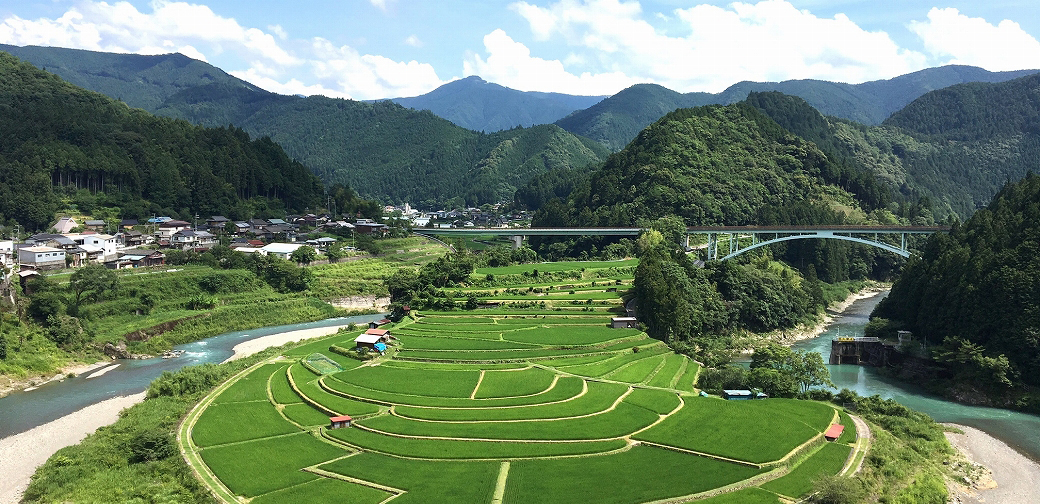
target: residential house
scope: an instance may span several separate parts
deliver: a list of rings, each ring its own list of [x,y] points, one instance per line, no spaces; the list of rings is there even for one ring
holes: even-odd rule
[[[249,220],[248,223],[251,226],[249,231],[255,234],[262,234],[270,223],[263,219],[254,218]]]
[[[362,222],[359,220],[355,225],[358,233],[363,234],[386,234],[390,228],[384,224],[369,222]]]
[[[183,229],[171,235],[171,247],[183,249],[212,248],[217,242],[215,236],[207,231],[196,231],[189,229]]]
[[[136,247],[145,244],[145,236],[139,231],[130,230],[118,234],[117,237],[120,238],[125,247]]]
[[[165,265],[165,254],[159,251],[133,251],[134,253],[125,254],[116,259],[105,262],[105,266],[111,269],[118,269],[161,266]]]
[[[317,239],[307,240],[306,244],[320,250],[324,251],[328,250],[330,246],[338,241],[337,239],[329,237],[322,237]]]
[[[18,259],[23,268],[29,268],[37,270],[43,270],[60,269],[65,267],[66,251],[62,249],[45,246],[28,246],[18,248]]]
[[[45,246],[69,250],[76,248],[78,245],[73,239],[68,236],[60,234],[39,233],[26,238],[26,243],[31,246]]]
[[[120,224],[120,228],[126,231],[132,230],[136,226],[141,225],[137,219],[122,219]]]
[[[211,216],[207,221],[207,226],[212,230],[217,230],[218,233],[223,232],[224,228],[228,222],[232,222],[229,219],[223,216],[218,215],[216,216]]]
[[[169,220],[158,224],[158,229],[155,234],[157,239],[161,241],[166,240],[172,242],[172,236],[176,233],[185,229],[191,229],[191,224],[185,221],[177,220]]]
[[[88,220],[83,224],[86,229],[98,232],[103,232],[106,230],[107,224],[104,220]]]
[[[73,229],[79,226],[77,222],[73,218],[69,217],[61,217],[53,227],[58,233],[67,233],[72,232]]]

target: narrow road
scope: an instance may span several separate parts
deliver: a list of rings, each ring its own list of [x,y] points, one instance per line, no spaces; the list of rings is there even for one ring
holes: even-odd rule
[[[849,476],[859,473],[862,468],[866,455],[869,450],[872,434],[869,426],[864,420],[857,416],[849,414],[850,417],[856,425],[857,435],[856,443],[853,451],[852,460],[860,458],[855,468],[850,472],[845,473]],[[858,456],[862,451],[862,457]]]

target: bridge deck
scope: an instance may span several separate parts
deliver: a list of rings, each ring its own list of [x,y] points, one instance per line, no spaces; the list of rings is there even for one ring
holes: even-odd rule
[[[730,233],[774,233],[787,234],[817,232],[831,232],[861,234],[884,233],[928,234],[949,231],[950,227],[936,226],[860,226],[827,225],[823,226],[695,226],[686,228],[689,234]],[[419,234],[441,235],[486,235],[509,236],[637,236],[645,229],[636,227],[624,228],[620,227],[612,228],[417,228],[412,231]]]

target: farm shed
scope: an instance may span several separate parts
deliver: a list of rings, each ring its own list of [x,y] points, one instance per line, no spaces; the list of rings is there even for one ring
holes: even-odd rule
[[[392,322],[388,319],[383,319],[376,321],[372,321],[368,324],[370,329],[376,329],[380,327],[381,326],[391,323]]]
[[[828,441],[833,441],[840,437],[844,430],[844,426],[840,424],[833,424],[825,431],[824,436]]]
[[[366,347],[370,349],[382,352],[386,350],[386,344],[390,336],[388,330],[374,329],[370,329],[353,340],[358,347]],[[377,347],[382,346],[381,350]]]
[[[754,399],[753,393],[749,390],[724,390],[722,396],[724,399],[731,400],[749,400]]]
[[[379,336],[383,342],[387,342],[393,337],[388,329],[383,329],[369,328],[364,334],[369,335]]]
[[[352,417],[345,415],[341,416],[333,417],[330,418],[330,424],[329,429],[336,429],[346,427],[351,427]]]
[[[637,324],[637,319],[634,317],[611,317],[612,328],[636,328]]]

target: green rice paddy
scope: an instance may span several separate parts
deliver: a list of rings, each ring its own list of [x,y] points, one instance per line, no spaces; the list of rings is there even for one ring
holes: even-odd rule
[[[610,308],[602,305],[594,311],[508,308],[430,313],[389,328],[397,338],[395,351],[365,362],[327,351],[331,345],[350,349],[355,332],[343,332],[296,348],[242,376],[214,396],[187,431],[206,468],[233,494],[257,502],[383,502],[392,498],[394,503],[642,502],[691,496],[723,487],[751,487],[721,494],[704,502],[777,502],[777,495],[799,498],[814,476],[837,473],[836,460],[851,449],[847,443],[811,444],[835,417],[835,410],[822,403],[776,399],[732,402],[697,396],[693,384],[700,365],[635,329],[610,329]],[[622,292],[608,292],[596,271],[611,267],[630,271],[635,261],[544,264],[492,269],[480,274],[517,275],[532,270],[576,272],[558,286],[541,285],[542,298],[592,299],[620,305]],[[757,465],[782,459],[801,447],[814,451],[783,477]],[[350,428],[328,429],[332,413],[354,417]]]

